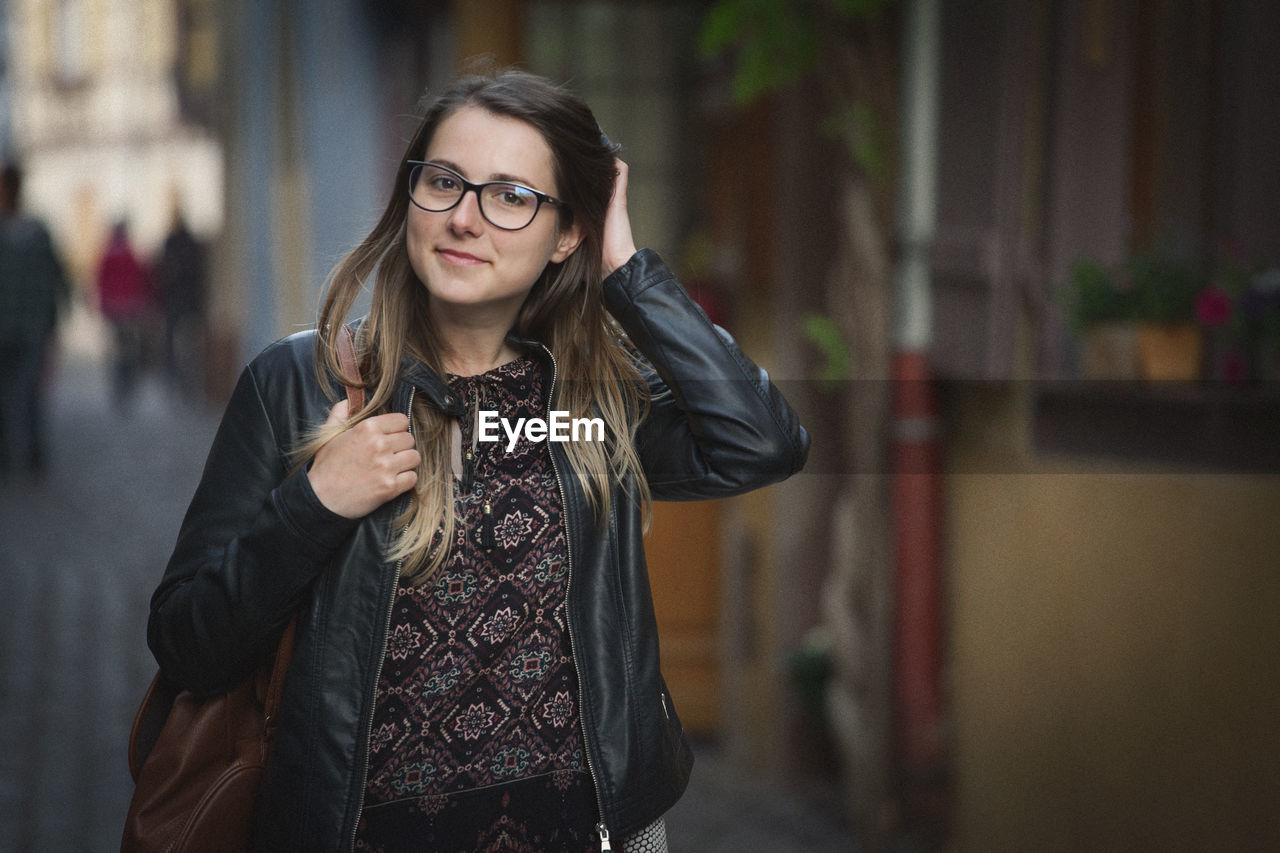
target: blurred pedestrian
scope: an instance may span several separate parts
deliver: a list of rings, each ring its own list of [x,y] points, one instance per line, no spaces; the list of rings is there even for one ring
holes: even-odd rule
[[[126,222],[122,220],[113,226],[108,243],[98,265],[96,280],[100,310],[112,327],[114,334],[114,352],[113,389],[116,405],[122,411],[127,410],[135,395],[148,350],[148,325],[154,302],[147,271],[132,247]]]
[[[636,251],[627,210],[627,170],[582,100],[538,77],[511,72],[460,80],[429,107],[407,150],[379,225],[336,269],[316,330],[270,345],[241,374],[152,606],[148,639],[167,679],[207,695],[239,682],[270,656],[291,616],[299,619],[268,772],[259,794],[252,849],[289,851],[414,850],[666,850],[664,815],[685,789],[693,758],[659,669],[656,627],[641,537],[648,500],[713,498],[743,492],[796,473],[806,458],[808,437],[770,378],[697,308],[654,251]],[[371,313],[356,325],[356,348],[369,402],[354,413],[343,398],[337,347],[355,299],[371,290]],[[599,420],[573,439],[538,420]]]
[[[48,463],[46,443],[45,398],[47,369],[52,357],[54,333],[59,313],[67,301],[69,289],[63,267],[46,226],[39,220],[21,213],[22,170],[11,162],[0,171],[0,478],[20,467],[36,477],[43,473]]]
[[[190,231],[180,210],[176,210],[171,228],[165,239],[154,267],[154,280],[164,315],[164,356],[167,374],[173,387],[192,397],[198,397],[203,387],[204,306],[205,292],[205,254],[203,245]]]

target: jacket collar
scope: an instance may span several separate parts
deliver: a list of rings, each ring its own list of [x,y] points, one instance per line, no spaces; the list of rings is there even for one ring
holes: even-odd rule
[[[463,416],[466,411],[463,403],[438,373],[426,364],[416,360],[406,358],[401,362],[400,373],[403,385],[411,386],[418,393],[423,394],[438,408],[450,416],[456,418]],[[548,348],[541,342],[509,335],[507,340],[513,344],[522,348],[541,363],[545,371],[554,368],[554,360]],[[407,399],[397,408],[404,409],[408,406]]]

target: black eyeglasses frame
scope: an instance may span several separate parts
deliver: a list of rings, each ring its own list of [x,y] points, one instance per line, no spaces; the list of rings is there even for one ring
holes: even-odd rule
[[[536,218],[543,204],[564,207],[563,202],[552,196],[516,182],[503,180],[474,183],[469,181],[454,170],[433,162],[409,159],[405,162],[409,166],[408,183],[409,198],[412,204],[422,210],[433,213],[442,213],[453,209],[462,202],[468,192],[474,192],[477,199],[477,206],[482,216],[490,225],[501,230],[514,232],[529,227]],[[482,189],[495,185],[515,187],[530,194],[537,200],[537,205],[527,224],[514,228],[500,225],[492,221],[484,210]],[[456,178],[463,188],[456,201],[448,207],[438,210],[429,210],[416,201],[413,192],[415,182],[414,175],[418,167],[429,166],[447,173]]]

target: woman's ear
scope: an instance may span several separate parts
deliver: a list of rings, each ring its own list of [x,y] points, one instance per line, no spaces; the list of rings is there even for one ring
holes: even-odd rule
[[[560,263],[567,259],[576,249],[583,239],[583,230],[579,221],[575,221],[569,228],[559,231],[555,250],[550,258],[550,262]]]

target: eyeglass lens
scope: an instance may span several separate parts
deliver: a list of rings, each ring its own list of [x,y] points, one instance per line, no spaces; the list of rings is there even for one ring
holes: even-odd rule
[[[481,213],[491,224],[503,229],[514,230],[526,227],[536,215],[540,205],[537,195],[526,187],[511,183],[491,182],[477,186]],[[412,201],[420,207],[431,212],[446,211],[458,204],[467,188],[457,174],[442,167],[426,164],[414,166],[410,174],[410,189]]]

